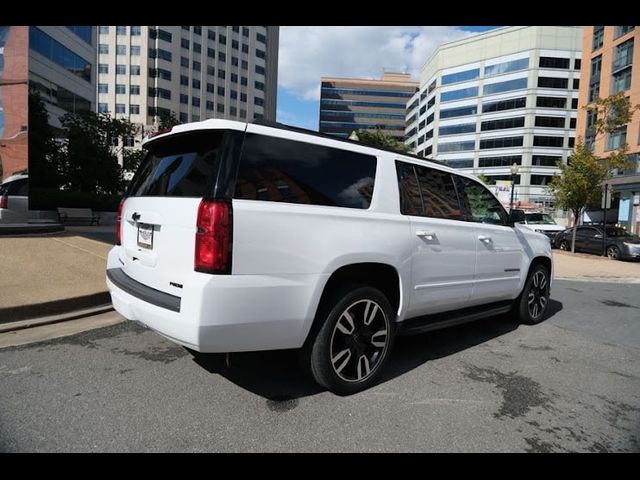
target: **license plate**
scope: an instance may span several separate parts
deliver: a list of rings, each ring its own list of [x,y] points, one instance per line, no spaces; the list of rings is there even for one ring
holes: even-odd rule
[[[143,224],[138,224],[138,235],[137,240],[138,246],[148,249],[153,249],[153,225]]]

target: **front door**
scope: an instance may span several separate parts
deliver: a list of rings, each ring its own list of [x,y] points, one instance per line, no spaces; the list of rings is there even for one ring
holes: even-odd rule
[[[478,182],[469,178],[459,176],[457,185],[467,212],[468,218],[474,226],[474,238],[477,255],[473,289],[471,295],[471,304],[481,304],[513,299],[518,296],[521,276],[528,274],[524,269],[524,249],[521,234],[515,228],[508,225],[508,214],[498,200],[488,189]]]

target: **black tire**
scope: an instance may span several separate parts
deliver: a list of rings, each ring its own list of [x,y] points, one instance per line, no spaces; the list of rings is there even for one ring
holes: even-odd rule
[[[609,245],[606,250],[607,257],[613,260],[619,260],[620,258],[620,250],[617,246],[613,245]]]
[[[549,272],[542,264],[535,264],[530,270],[522,292],[514,304],[514,312],[519,323],[534,325],[539,323],[544,320],[548,308],[550,292],[550,277]]]
[[[570,245],[568,241],[566,240],[561,240],[559,245],[559,249],[563,251],[570,251]]]
[[[324,300],[317,313],[317,319],[320,323],[316,333],[312,332],[300,354],[303,365],[317,383],[338,395],[349,395],[367,389],[377,381],[390,355],[394,339],[395,314],[386,296],[376,288],[364,285],[346,285],[336,289]]]

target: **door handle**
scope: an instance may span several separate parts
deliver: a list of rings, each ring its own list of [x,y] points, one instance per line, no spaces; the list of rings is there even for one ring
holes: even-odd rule
[[[436,235],[434,232],[418,231],[416,232],[416,236],[424,238],[430,241],[435,239]]]
[[[479,235],[478,238],[481,241],[485,243],[492,243],[492,238],[489,236],[483,235]]]

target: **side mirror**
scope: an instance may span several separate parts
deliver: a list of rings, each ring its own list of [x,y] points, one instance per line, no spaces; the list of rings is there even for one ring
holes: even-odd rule
[[[517,223],[525,222],[526,218],[524,210],[518,209],[511,209],[510,213],[509,220],[510,225],[514,226],[516,222]]]

